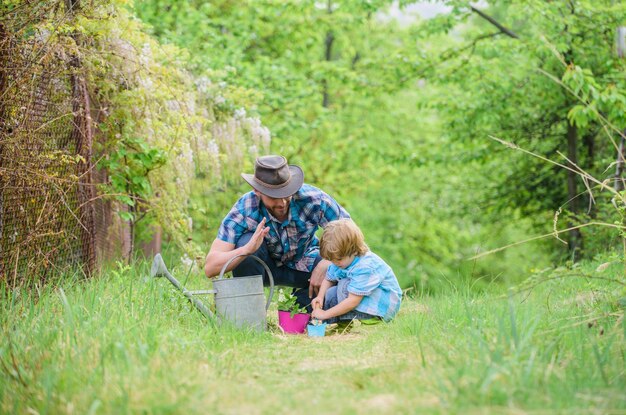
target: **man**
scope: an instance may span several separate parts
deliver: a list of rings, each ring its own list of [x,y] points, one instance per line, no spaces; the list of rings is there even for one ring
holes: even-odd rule
[[[328,222],[341,218],[350,218],[349,214],[331,197],[319,189],[303,183],[304,176],[300,167],[288,164],[284,157],[275,155],[257,157],[254,175],[241,173],[243,177],[254,189],[240,198],[223,220],[216,238],[213,242],[205,262],[205,274],[210,277],[218,275],[224,265],[235,256],[254,254],[265,262],[271,271],[276,285],[294,287],[294,294],[301,306],[308,306],[320,288],[330,262],[319,257],[319,242],[315,233],[320,226],[324,227]],[[232,270],[235,277],[265,274],[262,265],[253,259],[243,256],[233,260],[226,271]],[[265,275],[264,281],[267,285],[269,281]]]

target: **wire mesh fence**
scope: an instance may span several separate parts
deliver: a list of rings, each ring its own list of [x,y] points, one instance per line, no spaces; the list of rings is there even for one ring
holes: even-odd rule
[[[0,276],[10,286],[43,280],[79,267],[88,273],[94,268],[96,257],[95,193],[92,153],[93,132],[90,101],[78,58],[68,55],[62,48],[34,36],[17,38],[6,25],[0,25]]]

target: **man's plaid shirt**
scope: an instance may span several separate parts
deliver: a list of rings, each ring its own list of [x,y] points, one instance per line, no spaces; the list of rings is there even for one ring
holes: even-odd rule
[[[325,227],[327,223],[340,218],[350,218],[349,214],[331,197],[321,190],[310,185],[304,184],[293,196],[290,203],[288,217],[282,224],[268,212],[258,196],[252,191],[243,195],[235,204],[222,222],[217,235],[218,239],[229,243],[236,244],[242,234],[255,231],[262,218],[266,217],[266,223],[270,230],[265,239],[265,243],[272,258],[278,266],[285,265],[292,269],[311,272],[315,260],[319,255],[319,241],[315,234],[319,227]]]

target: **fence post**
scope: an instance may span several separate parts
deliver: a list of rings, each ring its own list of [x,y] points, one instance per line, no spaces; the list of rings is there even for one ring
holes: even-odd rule
[[[92,170],[93,122],[92,124],[90,99],[85,79],[81,74],[82,66],[80,57],[76,54],[71,58],[70,65],[72,69],[71,74],[72,96],[72,105],[74,120],[74,130],[71,135],[76,141],[76,152],[83,159],[78,164],[78,172],[79,181],[77,185],[77,198],[79,206],[79,217],[81,224],[81,239],[83,267],[88,275],[95,267],[96,254],[95,243],[96,236],[95,217],[95,195]],[[70,14],[73,15],[80,6],[80,2],[76,0],[67,0],[66,5]],[[79,34],[75,33],[71,36],[79,46],[81,42]]]
[[[4,166],[3,159],[3,149],[6,131],[4,111],[4,97],[7,86],[7,80],[8,46],[8,36],[4,25],[0,22],[0,167]],[[3,243],[4,227],[3,229],[4,217],[4,190],[6,185],[4,172],[0,172],[0,280],[4,279],[4,261],[1,259],[5,258]]]

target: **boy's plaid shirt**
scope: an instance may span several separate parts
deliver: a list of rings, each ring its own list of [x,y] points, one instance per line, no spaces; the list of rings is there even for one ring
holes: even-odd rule
[[[217,235],[218,239],[229,243],[236,244],[242,234],[255,231],[258,224],[265,217],[266,223],[270,230],[265,239],[265,243],[272,258],[278,266],[286,265],[287,267],[301,271],[311,272],[315,260],[319,255],[319,241],[315,235],[318,228],[325,227],[327,223],[340,218],[350,218],[349,214],[331,197],[320,189],[304,183],[299,191],[293,195],[290,203],[288,219],[281,223],[270,214],[253,191],[245,194],[238,200],[222,222]]]

